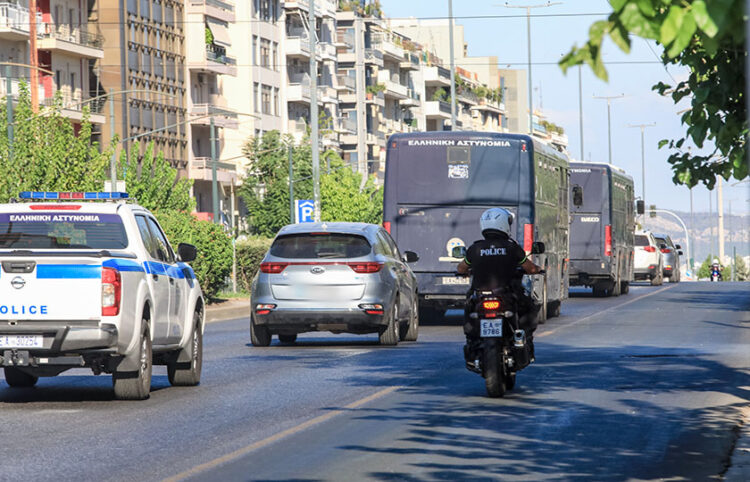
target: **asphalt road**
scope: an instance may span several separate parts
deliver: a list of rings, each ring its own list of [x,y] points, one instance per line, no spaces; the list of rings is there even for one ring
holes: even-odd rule
[[[34,389],[0,389],[0,480],[156,480],[168,478],[203,480],[359,480],[561,479],[613,480],[671,478],[706,479],[724,472],[742,413],[750,397],[750,314],[750,291],[747,284],[682,283],[660,287],[634,286],[628,296],[600,300],[579,292],[563,304],[563,315],[540,327],[536,340],[537,362],[519,374],[517,387],[502,399],[487,399],[482,378],[464,369],[461,351],[463,335],[457,325],[422,326],[419,342],[379,348],[376,336],[305,334],[295,346],[250,347],[246,319],[209,324],[206,331],[203,380],[199,388],[170,388],[164,367],[156,367],[151,398],[143,402],[113,401],[110,376],[95,377],[81,369],[41,381]]]

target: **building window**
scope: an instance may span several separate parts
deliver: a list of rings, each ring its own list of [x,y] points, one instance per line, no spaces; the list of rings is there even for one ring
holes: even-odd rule
[[[262,20],[267,22],[271,20],[271,0],[260,0],[260,16]]]
[[[258,65],[257,60],[257,50],[259,41],[258,40],[258,36],[254,35],[252,37],[251,50],[252,48],[252,63],[253,67]]]
[[[61,89],[61,85],[62,79],[61,80],[62,72],[61,70],[56,70],[55,77],[56,90],[60,91],[59,90]]]
[[[258,101],[259,97],[259,92],[260,88],[258,83],[256,81],[253,86],[253,99],[254,109],[255,113],[260,112],[260,106]]]
[[[260,58],[261,66],[267,68],[271,68],[270,61],[271,56],[270,53],[270,46],[271,42],[266,39],[260,39]]]
[[[271,54],[272,69],[276,71],[279,71],[280,65],[279,67],[278,56],[278,43],[276,42],[272,42],[272,56]]]
[[[274,88],[273,91],[273,115],[278,116],[280,116],[280,93],[279,88]]]
[[[265,85],[263,85],[261,95],[261,105],[263,114],[269,115],[273,114],[272,109],[272,99],[271,101],[272,93],[272,87]]]

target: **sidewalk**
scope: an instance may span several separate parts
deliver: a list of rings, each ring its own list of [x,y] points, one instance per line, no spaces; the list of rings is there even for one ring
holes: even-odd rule
[[[740,428],[733,452],[731,456],[730,467],[724,475],[724,480],[728,482],[744,482],[750,480],[750,406],[744,410],[744,423]]]
[[[249,317],[250,311],[250,303],[249,298],[236,298],[238,299],[233,299],[216,302],[207,306],[205,319],[207,323],[216,322],[239,318]]]

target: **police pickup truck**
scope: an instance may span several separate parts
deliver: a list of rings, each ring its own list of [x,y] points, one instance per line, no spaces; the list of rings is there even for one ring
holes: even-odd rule
[[[42,376],[55,376],[71,368],[89,367],[94,374],[111,373],[115,396],[120,399],[145,399],[149,396],[153,363],[166,365],[171,385],[198,385],[202,364],[202,334],[204,323],[204,299],[193,270],[185,263],[196,259],[196,247],[182,243],[175,254],[154,216],[147,210],[128,200],[127,192],[23,192],[19,201],[0,205],[0,364],[4,369],[6,382],[12,387],[31,387]]]

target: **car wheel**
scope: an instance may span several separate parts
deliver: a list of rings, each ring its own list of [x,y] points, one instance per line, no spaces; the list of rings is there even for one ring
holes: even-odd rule
[[[4,371],[6,383],[11,387],[16,388],[25,388],[32,387],[38,382],[38,377],[25,372],[13,367],[5,367]]]
[[[195,386],[199,384],[202,370],[202,340],[201,317],[200,312],[195,312],[193,320],[191,337],[186,347],[178,351],[178,355],[177,359],[167,364],[168,379],[171,385],[176,386]]]
[[[295,343],[297,338],[297,334],[279,334],[278,337],[280,342],[286,344],[290,344]]]
[[[651,284],[653,286],[659,286],[663,284],[663,275],[660,271],[660,273],[653,278],[652,277]]]
[[[607,292],[606,288],[602,285],[602,284],[598,283],[593,286],[592,293],[594,297],[602,297],[606,296]]]
[[[397,316],[398,304],[398,298],[394,302],[392,307],[387,315],[387,324],[379,336],[379,343],[382,345],[386,345],[393,346],[398,344],[399,332],[399,325]]]
[[[142,322],[143,328],[137,351],[127,357],[134,357],[133,361],[137,362],[138,367],[137,371],[123,371],[115,370],[112,375],[114,392],[117,399],[126,400],[143,400],[148,398],[150,393],[152,373],[152,346],[147,323],[149,322],[145,318]]]
[[[412,304],[411,311],[408,324],[404,328],[402,325],[400,334],[403,341],[417,341],[418,336],[419,322],[419,312],[416,295]]]
[[[256,347],[268,347],[271,342],[271,334],[266,326],[258,325],[255,322],[255,317],[251,312],[250,322],[250,326],[251,344]]]

